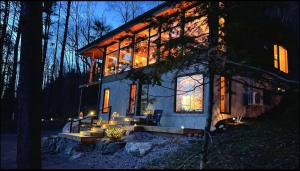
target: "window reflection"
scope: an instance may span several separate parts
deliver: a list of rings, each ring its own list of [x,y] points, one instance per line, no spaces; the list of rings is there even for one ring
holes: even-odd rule
[[[131,63],[132,59],[132,48],[130,47],[124,47],[126,48],[122,48],[120,51],[119,64],[119,72],[124,71],[128,71],[130,68]]]
[[[136,34],[136,40],[134,54],[133,67],[136,68],[142,67],[147,65],[148,51],[148,45],[149,29],[146,29]]]
[[[133,63],[133,67],[136,68],[142,67],[147,65],[148,46],[148,41],[146,40],[142,41],[141,41],[135,44],[134,59]]]
[[[105,68],[105,73],[104,75],[106,76],[111,75],[116,73],[117,61],[117,51],[116,51],[114,52],[113,52],[109,54],[108,53],[106,57]]]
[[[199,112],[203,111],[203,76],[202,74],[198,74],[196,75],[179,77],[177,78],[176,97],[176,112]]]

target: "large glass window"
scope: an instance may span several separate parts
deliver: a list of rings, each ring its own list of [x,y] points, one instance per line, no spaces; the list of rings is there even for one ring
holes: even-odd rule
[[[124,71],[126,71],[130,69],[132,58],[132,48],[131,43],[132,45],[132,40],[131,38],[127,38],[123,40],[122,40],[120,44],[120,49],[121,47],[120,51],[119,64],[119,72]]]
[[[195,75],[179,77],[177,78],[176,95],[176,112],[202,112],[203,110],[203,75],[201,74],[197,74]]]
[[[184,32],[187,36],[192,37],[194,38],[196,42],[201,44],[206,45],[209,30],[208,27],[206,20],[207,20],[207,17],[201,17],[199,11],[200,10],[196,7],[190,9],[185,12],[185,25]]]
[[[147,65],[148,51],[148,43],[149,33],[149,29],[146,29],[136,34],[135,48],[134,53],[133,67],[136,68],[142,67]]]
[[[274,45],[274,67],[285,73],[288,73],[288,61],[287,50],[283,47],[279,45]]]
[[[157,56],[157,46],[159,42],[158,41],[158,28],[155,28],[151,27],[150,30],[150,40],[149,55],[149,64],[152,64],[156,62]]]
[[[107,113],[108,111],[109,103],[110,89],[106,88],[108,89],[104,89],[104,91],[103,104],[102,111],[103,113]]]
[[[114,52],[107,53],[106,56],[104,75],[106,76],[111,75],[116,73],[117,62],[118,52],[116,51],[112,51]],[[108,47],[107,49],[109,49]],[[108,50],[107,52],[109,52]]]
[[[142,88],[141,91],[141,112],[144,113],[144,112],[147,107],[148,103],[148,99],[149,85],[147,84],[143,84],[141,88]]]

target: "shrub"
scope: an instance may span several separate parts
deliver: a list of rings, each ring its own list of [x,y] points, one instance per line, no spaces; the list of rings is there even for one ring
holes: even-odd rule
[[[117,140],[121,139],[123,135],[124,135],[126,131],[122,128],[118,127],[110,127],[106,129],[105,132],[108,138],[112,140]]]

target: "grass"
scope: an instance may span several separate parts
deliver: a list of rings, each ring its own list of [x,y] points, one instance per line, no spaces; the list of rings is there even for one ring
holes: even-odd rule
[[[213,133],[213,143],[209,145],[208,164],[208,168],[220,169],[218,168],[227,169],[294,169],[299,168],[299,119],[298,115],[299,109],[298,97],[294,98],[289,97],[286,101],[273,110],[258,118],[254,119],[245,119],[245,124],[234,126],[226,126],[227,130]],[[196,142],[187,148],[183,148],[177,151],[154,161],[149,162],[147,168],[152,169],[161,168],[176,169],[180,168],[185,169],[198,169],[200,161],[200,153],[202,142]]]

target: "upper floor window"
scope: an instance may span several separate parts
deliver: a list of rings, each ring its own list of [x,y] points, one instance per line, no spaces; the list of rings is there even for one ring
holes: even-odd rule
[[[149,29],[146,29],[136,34],[135,45],[134,50],[134,54],[133,67],[136,68],[142,67],[147,65],[148,51],[148,43],[149,33]]]
[[[283,47],[279,45],[276,45],[275,43],[274,48],[274,67],[285,73],[288,73],[288,57],[287,50]]]
[[[118,43],[115,43],[107,47],[106,59],[105,63],[104,72],[105,70],[104,75],[106,76],[111,75],[116,73],[117,64],[118,54]]]
[[[199,11],[198,7],[195,7],[190,9],[185,12],[185,25],[184,32],[187,36],[192,37],[194,38],[196,42],[201,44],[206,45],[207,40],[209,31],[208,26],[206,21],[207,19],[207,17],[201,16]]]
[[[126,38],[120,42],[120,48],[119,65],[119,72],[124,71],[126,71],[130,69],[132,58],[132,39],[133,38],[130,37]]]

